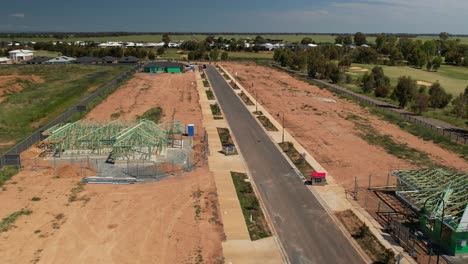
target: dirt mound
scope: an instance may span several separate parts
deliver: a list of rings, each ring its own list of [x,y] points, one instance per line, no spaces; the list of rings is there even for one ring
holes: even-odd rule
[[[4,141],[0,140],[0,147],[11,146],[15,144],[17,142],[12,140],[10,141]]]
[[[7,95],[13,93],[18,92],[24,89],[27,85],[25,82],[39,83],[43,83],[45,81],[42,77],[34,75],[8,75],[6,76],[0,76],[0,101],[1,103],[4,99],[5,101],[5,95]]]

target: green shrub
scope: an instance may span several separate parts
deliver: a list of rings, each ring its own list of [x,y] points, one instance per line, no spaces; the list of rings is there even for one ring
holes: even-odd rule
[[[13,176],[18,173],[19,170],[15,167],[11,166],[8,166],[1,169],[0,170],[0,186],[1,186]]]
[[[137,120],[145,119],[150,120],[156,123],[159,123],[160,119],[161,118],[163,113],[163,109],[160,107],[154,107],[156,108],[152,108],[145,112],[142,116],[138,116]]]
[[[30,210],[23,210],[22,208],[22,210],[15,212],[4,218],[2,220],[0,223],[0,233],[8,231],[19,216],[24,215],[29,215],[33,212]]]

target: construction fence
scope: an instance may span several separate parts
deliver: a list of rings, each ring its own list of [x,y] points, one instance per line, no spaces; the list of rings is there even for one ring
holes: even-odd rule
[[[347,198],[355,201],[363,208],[382,226],[386,233],[417,261],[417,263],[450,263],[446,256],[438,254],[438,250],[436,245],[431,245],[429,241],[411,224],[417,222],[418,217],[412,210],[401,202],[395,194],[396,178],[389,175],[382,182],[385,184],[374,184],[376,181],[375,176],[369,175],[356,178],[355,186],[346,191]],[[392,164],[391,167],[395,168],[400,165]],[[357,182],[361,182],[360,186]]]
[[[48,124],[35,131],[33,134],[12,148],[4,154],[0,156],[0,168],[7,166],[21,166],[20,153],[26,150],[33,145],[44,139],[41,133],[55,125],[68,121],[76,114],[86,112],[88,105],[96,99],[106,94],[110,89],[114,88],[122,82],[131,76],[143,66],[139,64],[134,66],[129,70],[121,74],[99,88],[92,94],[59,116]]]
[[[117,179],[121,178],[134,178],[141,182],[147,182],[156,181],[171,175],[177,175],[194,170],[207,164],[208,154],[208,135],[206,130],[200,130],[201,145],[198,149],[198,152],[194,153],[194,142],[192,138],[184,139],[182,144],[176,144],[172,147],[168,148],[165,154],[152,161],[146,160],[118,160],[114,164],[106,163],[107,156],[85,155],[66,155],[59,157],[51,156],[47,157],[43,157],[39,155],[31,158],[27,158],[22,161],[22,165],[26,166],[36,173],[49,173],[58,177],[77,177],[81,178],[88,177],[97,177]]]

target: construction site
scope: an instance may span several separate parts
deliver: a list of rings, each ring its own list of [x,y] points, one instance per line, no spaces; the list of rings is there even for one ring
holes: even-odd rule
[[[125,262],[154,263],[193,263],[204,259],[212,260],[216,263],[222,260],[221,242],[224,237],[215,183],[207,164],[207,143],[193,72],[176,74],[157,74],[138,73],[95,107],[81,120],[58,124],[42,132],[43,140],[21,154],[21,169],[12,180],[3,185],[2,198],[0,202],[0,215],[4,216],[28,213],[0,232],[0,259],[5,263],[121,263]]]
[[[424,170],[402,171],[393,171],[392,175],[397,178],[396,196],[415,212],[420,219],[419,224],[419,228],[425,232],[433,241],[437,241],[438,245],[451,255],[467,254],[468,250],[467,244],[468,234],[468,174],[457,174],[451,173],[443,169],[426,169]]]
[[[42,132],[42,140],[21,154],[21,170],[1,187],[0,214],[6,218],[21,216],[13,224],[0,228],[0,258],[7,263],[206,263],[221,263],[235,259],[247,259],[246,250],[260,259],[270,255],[271,263],[279,263],[281,258],[275,238],[267,236],[254,242],[246,228],[253,224],[252,215],[244,215],[241,198],[230,178],[233,171],[245,171],[246,182],[251,182],[253,186],[264,188],[264,184],[251,181],[243,160],[249,153],[238,144],[241,137],[235,138],[245,119],[231,124],[220,94],[221,88],[213,85],[208,73],[185,72],[176,74],[140,72],[110,94],[79,120],[57,124]],[[336,221],[329,224],[339,226],[349,240],[355,239],[364,225],[387,236],[381,240],[395,241],[413,258],[420,263],[433,263],[444,253],[441,263],[467,253],[468,229],[468,185],[467,164],[463,158],[430,142],[424,141],[375,116],[367,109],[280,71],[250,63],[224,63],[215,70],[222,73],[218,79],[228,80],[228,90],[243,90],[236,94],[252,114],[262,112],[265,128],[270,125],[279,129],[268,131],[272,139],[285,143],[284,128],[288,129],[288,151],[295,148],[298,162],[292,160],[292,166],[298,166],[303,176],[310,172],[319,173],[305,159],[312,157],[326,169],[326,183],[310,186],[329,206],[329,213]],[[392,254],[373,237],[373,250],[363,247],[370,260],[377,263],[388,263],[397,260],[397,254]],[[234,135],[234,142],[242,155],[226,156],[214,147],[223,142],[221,128]],[[275,207],[276,203],[261,199],[255,188],[255,194],[266,207]],[[354,214],[364,208],[366,221]],[[316,232],[302,231],[315,239],[319,237]],[[220,105],[216,116],[211,106],[215,103]],[[297,214],[316,210],[294,209]],[[269,220],[264,220],[264,226],[276,227]],[[316,230],[331,231],[319,225]],[[249,162],[265,155],[255,155]],[[286,238],[282,245],[291,246]],[[257,101],[263,106],[259,112]]]
[[[43,132],[45,138],[39,146],[45,151],[40,155],[55,164],[61,162],[81,163],[86,162],[86,166],[96,171],[96,177],[84,181],[98,181],[102,182],[121,181],[125,179],[130,182],[141,180],[158,179],[166,175],[174,174],[179,171],[190,171],[194,167],[192,154],[193,142],[193,134],[185,134],[186,127],[178,121],[172,121],[160,124],[147,120],[122,120],[117,119],[108,121],[82,120],[71,123],[59,124]]]
[[[436,259],[442,263],[462,263],[458,257],[466,256],[467,244],[467,222],[468,166],[464,158],[433,143],[421,139],[384,120],[367,108],[306,81],[297,79],[285,72],[252,63],[233,63],[225,62],[220,65],[249,92],[251,97],[266,108],[278,124],[282,124],[288,131],[328,172],[333,178],[326,187],[315,187],[325,197],[335,200],[334,196],[343,189],[347,201],[365,210],[371,221],[365,221],[367,225],[378,230],[383,230],[419,263],[435,263]],[[345,226],[361,226],[363,222],[355,217],[341,218]],[[335,214],[341,215],[349,210],[338,205]]]

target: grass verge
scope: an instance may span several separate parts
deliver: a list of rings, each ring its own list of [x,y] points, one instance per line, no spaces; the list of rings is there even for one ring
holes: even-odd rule
[[[239,94],[240,98],[243,100],[246,105],[254,105],[254,104],[248,96],[243,92],[242,92],[240,93]]]
[[[370,231],[368,226],[366,226],[351,210],[344,211],[336,213],[337,218],[340,220],[347,230],[359,245],[362,249],[372,261],[372,263],[395,263],[394,257],[394,253],[384,247]]]
[[[266,116],[260,115],[261,116],[257,116],[257,118],[266,129],[268,131],[278,131],[278,130],[271,122]]]
[[[0,186],[3,186],[4,183],[10,179],[16,174],[20,171],[15,167],[11,166],[7,166],[5,167],[0,169]]]
[[[214,94],[213,94],[212,90],[207,90],[206,93],[208,100],[215,100]]]
[[[306,178],[312,174],[310,173],[315,172],[315,171],[309,163],[305,160],[305,156],[299,153],[295,148],[292,142],[286,142],[282,143],[279,143],[279,145],[289,158],[294,164],[297,168]]]
[[[2,220],[0,223],[0,233],[8,231],[13,225],[19,216],[24,215],[29,215],[33,212],[30,210],[23,210],[22,208],[22,210],[15,212],[4,218]]]
[[[261,208],[258,200],[254,192],[251,184],[248,180],[246,173],[231,172],[232,178],[241,207],[251,240],[256,240],[267,237],[271,236],[272,234]]]
[[[210,106],[212,114],[214,119],[223,119],[222,115],[221,110],[218,105],[219,104],[211,104]]]
[[[224,70],[220,69],[222,70],[220,70],[225,80],[230,81],[231,79]]]
[[[231,137],[229,129],[225,128],[217,128],[217,129],[221,143],[224,145],[225,144],[233,144],[233,141]]]

